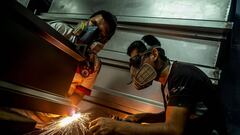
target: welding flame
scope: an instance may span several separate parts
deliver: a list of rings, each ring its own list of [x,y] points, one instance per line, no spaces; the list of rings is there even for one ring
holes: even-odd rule
[[[59,121],[59,125],[60,127],[64,127],[67,126],[67,125],[72,123],[73,122],[78,120],[81,116],[81,114],[79,113],[77,114],[73,114],[72,116],[68,117],[65,118]]]
[[[89,118],[90,114],[88,113],[78,113],[74,114],[72,116],[66,117],[54,122],[47,126],[42,129],[44,131],[39,135],[53,135],[57,134],[66,135],[77,134],[81,134],[85,135],[86,131],[87,133],[87,128],[86,126],[87,122],[91,119]]]

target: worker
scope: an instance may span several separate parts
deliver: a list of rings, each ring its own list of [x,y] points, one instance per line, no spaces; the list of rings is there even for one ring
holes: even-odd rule
[[[97,55],[97,54],[112,37],[116,30],[117,22],[117,18],[109,12],[104,10],[100,10],[91,15],[87,21],[83,21],[74,27],[63,22],[59,21],[51,21],[47,23],[52,27],[75,45],[76,51],[79,49],[77,48],[86,47],[84,54],[87,58],[85,61],[80,61],[70,87],[68,91],[67,90],[67,95],[73,105],[78,105],[84,96],[85,95],[90,95],[91,90],[96,80],[97,75],[99,72],[101,66],[101,62]],[[35,112],[27,110],[17,109],[13,108],[12,110],[22,115],[30,118],[36,121],[36,128],[41,128],[50,122],[59,119],[59,115],[52,114],[41,112]],[[90,33],[88,32],[94,29],[94,33]],[[81,50],[80,53],[84,53]]]
[[[86,60],[79,63],[71,85],[68,91],[68,95],[74,105],[77,105],[82,99],[86,95],[90,95],[91,90],[95,82],[101,66],[101,60],[97,57],[97,53],[103,48],[107,41],[111,39],[116,29],[117,21],[116,17],[109,12],[104,10],[101,10],[96,12],[90,16],[89,20],[81,22],[74,27],[70,25],[63,22],[55,21],[51,21],[47,23],[64,36],[73,43],[74,43],[76,48],[86,47],[83,49],[79,49],[83,55],[87,54],[88,55]],[[88,52],[82,52],[82,50],[87,50]]]
[[[154,135],[211,135],[218,132],[218,134],[225,134],[224,117],[222,113],[218,94],[210,80],[202,71],[193,65],[176,61],[171,64],[165,53],[164,49],[159,46],[147,46],[140,40],[133,42],[129,47],[127,53],[130,57],[130,71],[134,87],[139,90],[149,87],[152,83],[155,80],[161,83],[161,87],[165,110],[156,114],[152,113],[143,113],[130,115],[121,121],[102,117],[96,119],[91,122],[90,121],[89,132],[98,135],[116,134],[127,135],[135,134],[140,135],[147,135],[145,134]]]

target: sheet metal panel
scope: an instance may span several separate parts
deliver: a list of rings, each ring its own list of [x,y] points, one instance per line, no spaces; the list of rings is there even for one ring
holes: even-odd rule
[[[162,44],[162,48],[165,49],[166,55],[172,60],[182,61],[199,65],[211,67],[215,67],[216,66],[217,58],[220,46],[220,42],[218,41],[212,41],[196,39],[184,38],[182,38],[174,36],[168,36],[168,37],[161,35],[155,35],[159,40]],[[100,56],[116,59],[117,60],[128,61],[128,56],[125,56],[127,51],[128,46],[135,40],[138,40],[142,38],[142,36],[148,33],[137,33],[135,32],[118,30],[112,38],[107,44],[104,49],[110,51],[114,52],[118,52],[119,53],[103,52],[105,51],[100,52]]]
[[[24,6],[27,7],[30,1],[31,0],[16,0]]]
[[[68,114],[72,114],[77,108],[76,106],[72,105],[70,99],[67,98],[54,93],[49,92],[37,89],[28,88],[24,86],[13,83],[6,82],[0,80],[0,107],[20,108],[23,109],[41,112],[42,112],[65,115]]]
[[[88,15],[98,10],[103,9],[111,11],[114,14],[118,16],[146,17],[150,19],[153,18],[167,18],[188,19],[207,20],[224,21],[228,20],[229,11],[231,3],[231,0],[200,0],[202,1],[196,0],[138,0],[130,0],[132,1],[126,0],[73,0],[69,1],[63,0],[54,0],[48,12],[55,13],[60,13],[83,14]]]

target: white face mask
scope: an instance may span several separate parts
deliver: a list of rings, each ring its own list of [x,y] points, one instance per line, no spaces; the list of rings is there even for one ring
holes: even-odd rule
[[[135,76],[133,76],[133,83],[136,89],[140,90],[150,86],[151,85],[152,85],[153,80],[157,77],[157,73],[156,71],[150,64],[144,63],[141,67],[137,72]]]

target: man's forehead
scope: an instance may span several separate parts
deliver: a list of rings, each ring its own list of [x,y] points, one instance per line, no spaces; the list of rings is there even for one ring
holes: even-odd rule
[[[96,15],[90,18],[90,20],[99,20],[103,19],[102,15],[101,14],[97,14],[99,15]]]
[[[146,52],[138,52],[140,51],[136,48],[133,50],[132,51],[130,56],[133,57],[137,56],[138,55],[142,55]]]
[[[130,57],[134,57],[138,55],[138,49],[136,48],[132,50],[130,54]]]
[[[108,34],[110,30],[108,22],[105,20],[101,14],[99,14],[95,16],[90,19],[91,20],[95,20],[98,24],[99,26],[100,24],[100,28],[103,29],[104,29],[104,31]]]

